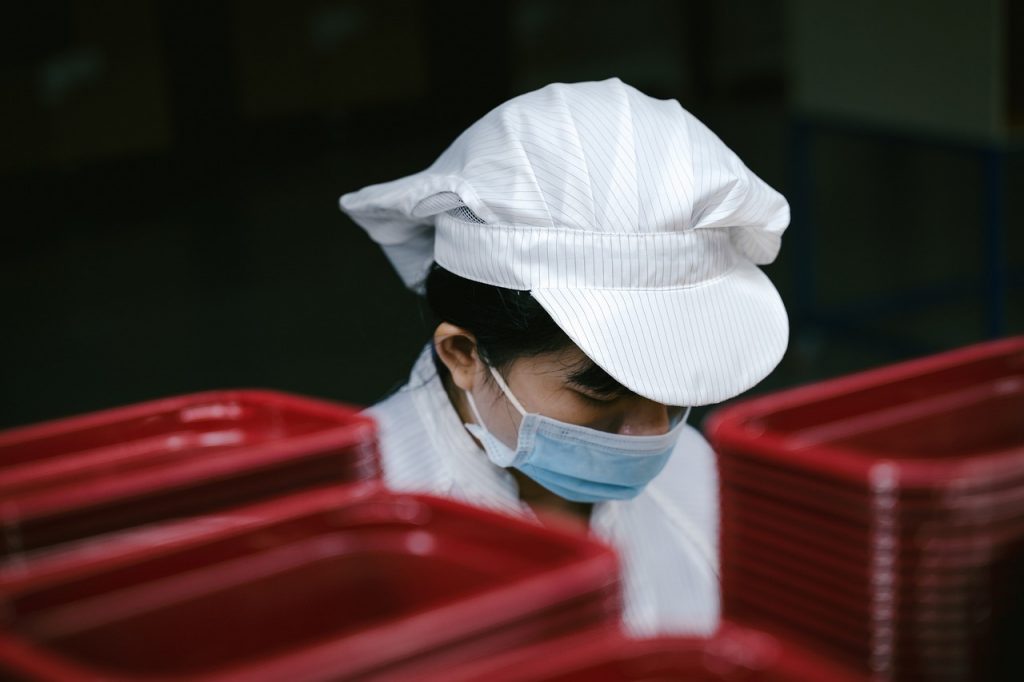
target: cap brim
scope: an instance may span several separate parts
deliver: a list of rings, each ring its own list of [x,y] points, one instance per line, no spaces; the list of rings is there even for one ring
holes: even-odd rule
[[[532,294],[576,345],[608,374],[635,393],[664,404],[695,406],[717,403],[742,393],[763,380],[779,363],[788,347],[789,327],[785,306],[770,279],[754,264],[741,258],[737,266],[725,275],[701,285],[674,289],[576,289],[560,288],[532,289]]]

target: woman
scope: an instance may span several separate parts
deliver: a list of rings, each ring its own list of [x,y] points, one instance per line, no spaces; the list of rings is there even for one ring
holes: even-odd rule
[[[674,100],[655,100],[614,78],[600,82],[551,85],[505,102],[471,126],[425,171],[342,196],[340,206],[382,247],[408,286],[425,295],[439,322],[403,389],[368,410],[379,422],[386,483],[397,490],[434,493],[544,521],[554,509],[576,520],[619,550],[623,566],[626,629],[639,637],[664,633],[710,634],[718,623],[717,538],[717,479],[713,452],[698,431],[685,423],[689,407],[727,400],[755,385],[777,365],[788,343],[788,319],[778,293],[757,266],[774,260],[790,216],[786,200],[754,175],[721,141]]]

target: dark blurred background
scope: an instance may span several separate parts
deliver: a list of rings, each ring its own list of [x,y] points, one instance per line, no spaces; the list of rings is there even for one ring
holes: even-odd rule
[[[790,198],[794,214],[779,260],[766,268],[789,307],[793,327],[789,353],[755,393],[1024,331],[1021,133],[1024,129],[1022,3],[1006,0],[868,0],[856,3],[766,0],[584,2],[525,0],[294,0],[280,3],[215,0],[43,0],[6,4],[0,12],[2,247],[0,251],[0,428],[174,394],[221,387],[267,387],[369,405],[402,381],[430,330],[414,295],[406,291],[378,248],[336,208],[341,193],[422,170],[464,128],[506,98],[550,83],[619,77],[651,95],[675,98],[712,128],[759,175]]]

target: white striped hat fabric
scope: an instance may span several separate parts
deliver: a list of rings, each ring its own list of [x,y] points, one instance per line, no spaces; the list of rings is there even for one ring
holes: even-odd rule
[[[614,77],[606,81],[550,85],[502,104],[465,130],[426,171],[341,196],[340,205],[383,248],[407,285],[419,292],[432,260],[457,275],[496,286],[530,291],[563,331],[610,376],[641,396],[670,405],[706,405],[732,397],[759,383],[778,364],[788,344],[788,317],[774,285],[756,265],[773,262],[790,217],[787,201],[748,169],[726,145],[676,101],[653,99]]]

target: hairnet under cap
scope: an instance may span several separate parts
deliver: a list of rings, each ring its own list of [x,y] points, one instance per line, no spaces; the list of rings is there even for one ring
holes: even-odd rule
[[[701,405],[725,400],[754,386],[778,364],[788,344],[788,317],[776,289],[756,265],[773,262],[790,217],[787,201],[750,171],[723,142],[674,100],[656,100],[614,78],[599,82],[549,85],[501,104],[465,130],[426,171],[341,196],[340,205],[383,248],[407,285],[419,291],[432,260],[459,276],[503,287],[529,291],[581,350],[624,386],[643,396],[666,404]]]

